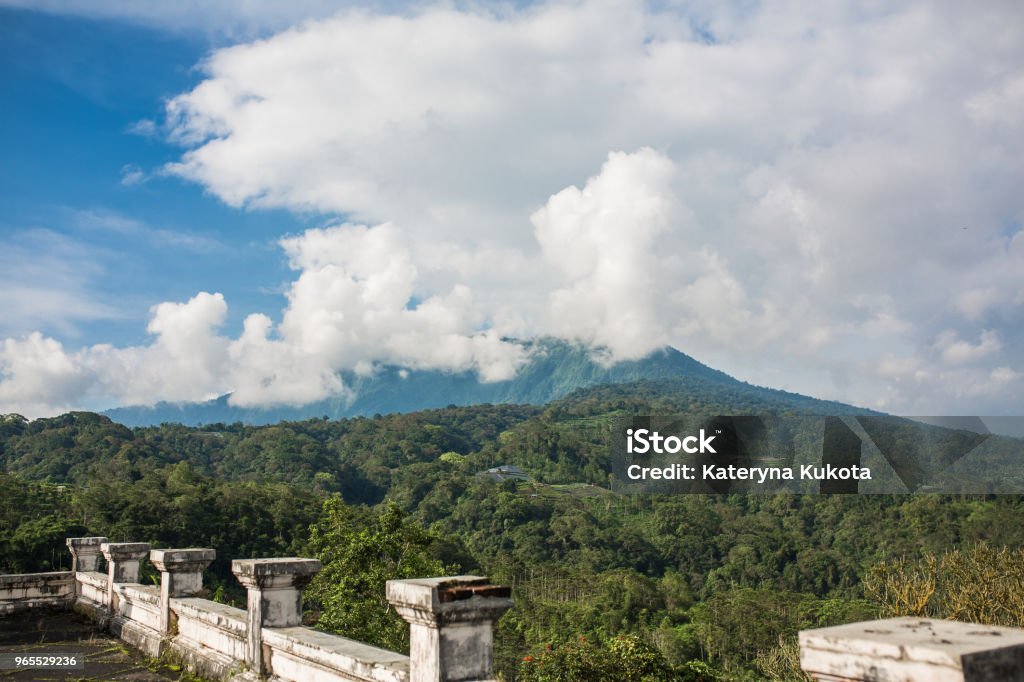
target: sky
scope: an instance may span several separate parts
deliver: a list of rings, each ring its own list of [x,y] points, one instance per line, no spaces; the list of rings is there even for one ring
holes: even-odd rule
[[[482,382],[507,379],[528,359],[515,339],[550,336],[590,345],[604,362],[637,358],[667,344],[745,381],[902,414],[1024,415],[1024,6],[1017,2],[742,2],[340,3],[326,0],[150,3],[127,0],[0,0],[0,411],[35,417],[82,409],[207,399],[228,393],[237,406],[299,405],[346,392],[340,371],[371,373],[380,365],[477,372]]]

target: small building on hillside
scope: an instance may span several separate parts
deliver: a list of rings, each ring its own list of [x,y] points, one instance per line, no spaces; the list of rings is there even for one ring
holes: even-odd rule
[[[530,477],[525,471],[514,465],[501,465],[496,467],[477,473],[478,477],[491,479],[500,482],[508,480],[516,480],[529,481]]]

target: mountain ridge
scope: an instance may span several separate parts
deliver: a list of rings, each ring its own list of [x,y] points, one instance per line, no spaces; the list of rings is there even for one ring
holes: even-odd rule
[[[405,413],[451,405],[462,406],[481,404],[522,404],[543,405],[589,387],[645,381],[670,380],[693,381],[781,395],[785,392],[750,385],[702,363],[675,348],[665,346],[638,360],[628,360],[606,365],[595,359],[595,349],[550,338],[521,343],[529,353],[529,359],[513,378],[505,381],[482,383],[472,371],[409,370],[386,365],[370,376],[360,376],[350,372],[342,373],[344,384],[353,390],[354,398],[337,396],[299,406],[247,407],[230,405],[230,393],[205,402],[175,403],[162,402],[155,405],[114,408],[101,413],[127,426],[146,426],[164,423],[179,423],[191,426],[203,424],[240,422],[256,425],[321,417],[333,419],[391,413]]]

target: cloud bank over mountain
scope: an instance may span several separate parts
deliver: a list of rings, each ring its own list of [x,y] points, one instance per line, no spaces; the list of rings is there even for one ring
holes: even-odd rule
[[[717,3],[647,8],[635,3],[545,3],[498,11],[425,6],[396,14],[350,9],[209,54],[200,84],[169,99],[160,129],[182,152],[164,169],[242,210],[283,209],[338,217],[279,242],[293,272],[285,310],[251,314],[236,335],[221,331],[228,302],[212,292],[152,308],[150,345],[120,348],[98,345],[72,351],[42,334],[15,335],[0,344],[0,409],[44,413],[76,405],[201,399],[232,390],[239,405],[298,404],[345,392],[338,370],[370,371],[377,362],[417,368],[476,369],[484,381],[508,378],[523,360],[521,348],[501,338],[547,335],[605,347],[609,360],[637,358],[666,343],[749,381],[897,412],[1020,413],[1024,406],[1024,197],[1024,37],[1020,4],[911,3],[894,6],[768,2],[742,9]]]

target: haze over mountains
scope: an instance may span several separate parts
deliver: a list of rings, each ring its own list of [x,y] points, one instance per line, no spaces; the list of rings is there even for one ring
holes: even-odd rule
[[[206,402],[178,403],[161,402],[153,406],[136,406],[111,409],[103,414],[129,427],[173,423],[189,425],[242,422],[256,425],[326,416],[332,419],[365,415],[399,413],[456,405],[512,403],[542,405],[565,396],[579,389],[600,385],[662,380],[680,383],[683,391],[687,384],[730,389],[729,394],[748,394],[792,407],[815,411],[848,412],[851,406],[818,400],[781,391],[753,386],[710,367],[671,347],[658,350],[639,360],[618,362],[607,366],[595,359],[594,352],[583,346],[548,338],[524,343],[531,352],[529,360],[511,380],[482,384],[474,372],[453,373],[435,370],[408,370],[386,366],[369,377],[347,373],[342,376],[353,393],[303,405],[262,408],[233,406],[227,394]]]

